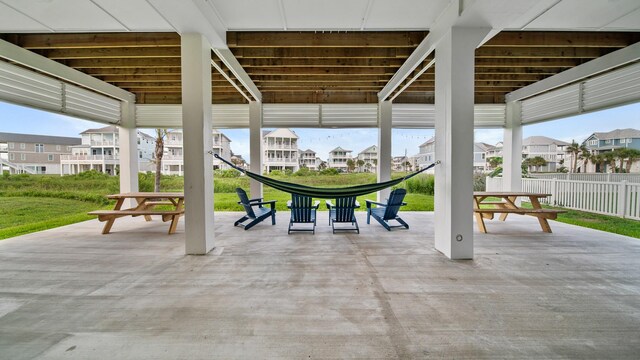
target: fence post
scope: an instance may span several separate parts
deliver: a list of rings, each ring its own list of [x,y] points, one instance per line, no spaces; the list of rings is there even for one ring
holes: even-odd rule
[[[611,173],[606,173],[607,177],[606,180],[607,182],[611,182]]]
[[[626,192],[627,182],[628,181],[624,180],[618,183],[618,199],[617,206],[618,204],[617,215],[620,217],[625,218],[626,206]]]
[[[568,173],[570,172],[566,173],[566,180],[570,180],[570,173]]]
[[[550,201],[549,205],[554,206],[556,205],[557,184],[557,179],[553,178],[555,179],[552,179],[550,192],[551,194]]]

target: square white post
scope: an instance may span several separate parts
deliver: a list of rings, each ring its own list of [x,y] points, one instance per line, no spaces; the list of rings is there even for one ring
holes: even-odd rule
[[[436,112],[435,125],[435,157],[443,163],[435,168],[435,248],[451,259],[473,259],[473,168],[474,92],[474,55],[476,46],[488,33],[490,29],[452,27],[444,36],[436,48],[435,87],[435,108]]]
[[[263,170],[263,153],[262,146],[263,142],[262,135],[262,102],[251,101],[249,105],[250,129],[250,171],[255,173],[262,174]],[[250,193],[252,198],[259,198],[263,197],[263,187],[261,183],[252,179],[250,182]]]
[[[211,46],[203,35],[198,33],[182,33],[181,38],[182,101],[182,107],[184,166],[185,172],[184,179],[185,201],[186,206],[185,213],[185,254],[206,254],[214,247],[214,237],[213,224],[214,220],[213,203],[213,168],[211,155],[206,153],[212,149],[212,117],[211,58]]]
[[[521,169],[522,159],[522,142],[521,103],[518,101],[506,103],[506,125],[504,130],[503,153],[503,191],[521,191],[522,187],[522,173]]]
[[[392,101],[381,101],[379,104],[378,143],[378,153],[377,176],[377,181],[380,182],[391,180],[391,164],[392,158],[391,154],[392,140]],[[387,189],[380,190],[377,195],[377,200],[382,202],[389,197],[390,189],[386,188]]]
[[[120,167],[119,176],[121,193],[136,192],[139,190],[138,175],[139,170],[137,140],[137,130],[135,126],[135,103],[133,97],[130,101],[122,102],[122,117],[121,124],[123,125],[118,128],[119,144],[119,163]],[[135,202],[134,199],[127,199],[123,205],[133,207]]]

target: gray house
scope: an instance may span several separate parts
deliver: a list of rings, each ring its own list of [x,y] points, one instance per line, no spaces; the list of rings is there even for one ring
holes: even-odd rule
[[[618,129],[608,132],[595,132],[582,142],[593,154],[600,154],[612,151],[621,148],[631,148],[640,150],[640,130],[629,128],[625,129]],[[586,164],[586,172],[595,172],[597,166],[588,162]],[[635,163],[631,171],[636,172],[640,170]]]
[[[61,157],[71,153],[71,147],[82,143],[80,138],[40,135],[7,133],[0,133],[0,171],[8,171],[12,173],[51,174],[61,174]]]

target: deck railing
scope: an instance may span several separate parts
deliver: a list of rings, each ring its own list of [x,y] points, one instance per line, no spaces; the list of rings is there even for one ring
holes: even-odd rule
[[[635,183],[640,183],[640,174],[636,173],[552,173],[542,174],[532,173],[530,177],[538,179],[548,179],[569,180],[595,181],[610,182],[616,182],[625,181]]]

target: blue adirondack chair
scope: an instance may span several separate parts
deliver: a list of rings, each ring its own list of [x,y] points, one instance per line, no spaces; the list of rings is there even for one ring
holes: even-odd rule
[[[370,217],[372,217],[376,220],[389,231],[393,228],[398,227],[410,228],[408,224],[398,216],[398,212],[401,206],[407,205],[403,201],[406,194],[406,189],[394,189],[391,193],[386,203],[381,203],[370,200],[366,200],[367,214],[367,224],[370,224]],[[395,220],[401,225],[390,225],[389,220]],[[373,209],[372,205],[378,206]]]
[[[249,199],[245,191],[240,188],[235,188],[240,200],[238,203],[244,207],[246,215],[241,218],[234,223],[234,226],[240,226],[244,227],[244,230],[248,230],[255,225],[269,217],[272,217],[272,225],[276,224],[275,214],[276,212],[275,206],[276,200],[266,201],[262,201],[262,198]],[[270,204],[270,207],[268,208],[262,206],[263,205]],[[243,224],[246,220],[251,220],[248,224]]]
[[[333,234],[337,231],[349,231],[354,230],[359,234],[359,229],[354,210],[360,206],[356,200],[355,196],[350,197],[339,197],[335,199],[336,203],[335,205],[329,200],[326,201],[326,205],[329,210],[329,223],[333,229]],[[354,227],[348,228],[336,228],[335,223],[350,223]]]
[[[316,218],[317,210],[319,206],[319,202],[312,203],[312,198],[310,197],[297,194],[292,194],[292,200],[288,202],[288,206],[291,212],[291,215],[288,230],[288,235],[293,231],[310,231],[315,234]],[[294,224],[312,224],[311,228],[306,227],[304,228],[294,228]]]

